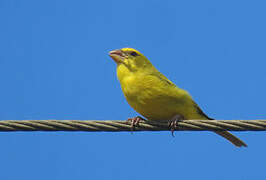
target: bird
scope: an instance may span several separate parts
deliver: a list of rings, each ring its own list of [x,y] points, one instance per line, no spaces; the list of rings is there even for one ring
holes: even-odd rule
[[[148,59],[141,53],[137,50],[132,48],[127,47],[125,48],[113,50],[109,52],[109,56],[114,60],[117,65],[116,71],[118,79],[120,83],[122,91],[129,105],[136,111],[149,121],[158,122],[165,122],[169,123],[171,131],[173,132],[179,121],[186,120],[214,120],[206,115],[192,98],[192,96],[185,90],[181,89],[156,69]],[[248,147],[245,143],[234,135],[227,131],[213,131],[217,134],[228,140],[237,147]],[[137,125],[143,118],[138,116],[133,118],[129,118],[133,125]]]

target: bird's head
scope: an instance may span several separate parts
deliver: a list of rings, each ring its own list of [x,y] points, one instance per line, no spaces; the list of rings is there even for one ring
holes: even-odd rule
[[[121,48],[123,49],[114,50],[109,52],[109,56],[118,64],[116,65],[123,65],[127,67],[130,71],[134,71],[147,67],[152,66],[148,59],[142,54],[138,51],[132,48]]]

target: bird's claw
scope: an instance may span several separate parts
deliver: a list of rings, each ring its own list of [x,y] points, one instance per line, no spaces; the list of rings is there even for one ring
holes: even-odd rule
[[[131,123],[131,131],[133,131],[135,126],[138,126],[140,121],[142,120],[146,120],[139,116],[136,117],[130,118],[129,117],[127,121]]]
[[[174,137],[174,132],[177,127],[178,123],[178,121],[176,120],[172,121],[169,121],[168,125],[171,131],[172,136]]]
[[[178,126],[178,122],[182,121],[183,119],[184,121],[184,117],[181,115],[175,115],[172,119],[168,121],[168,124],[169,128],[171,131],[172,136],[174,137],[174,132]]]

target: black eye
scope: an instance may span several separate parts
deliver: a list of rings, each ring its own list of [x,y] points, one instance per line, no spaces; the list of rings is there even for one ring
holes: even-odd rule
[[[130,55],[135,56],[139,55],[134,51],[133,50],[130,54]]]

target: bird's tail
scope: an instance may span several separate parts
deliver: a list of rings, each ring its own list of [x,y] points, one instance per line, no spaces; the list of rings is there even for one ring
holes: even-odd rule
[[[234,135],[227,131],[214,131],[215,133],[221,136],[229,141],[233,144],[238,147],[243,147],[241,146],[246,147],[247,147],[247,144],[246,144],[240,139]],[[208,117],[208,116],[206,117],[210,120],[215,120],[213,119]]]
[[[229,141],[233,144],[238,147],[243,147],[241,146],[247,147],[247,145],[241,140],[229,132],[227,131],[213,131],[217,134],[223,137]],[[198,106],[194,101],[194,103],[196,108],[198,112],[203,118],[203,119],[205,118],[209,120],[215,120],[211,118],[206,115]]]
[[[227,131],[214,131],[215,133],[223,137],[228,140],[233,144],[238,147],[243,147],[241,146],[247,147],[247,145],[241,140],[229,132]]]

